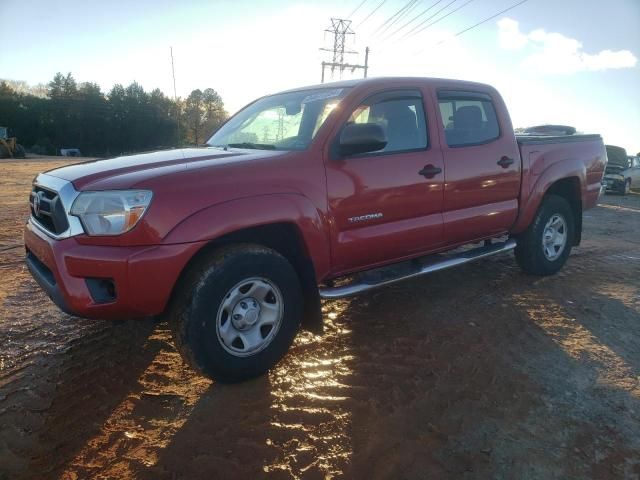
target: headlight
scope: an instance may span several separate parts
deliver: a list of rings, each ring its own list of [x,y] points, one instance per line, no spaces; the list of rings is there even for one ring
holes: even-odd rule
[[[92,235],[118,235],[129,231],[136,225],[147,209],[152,199],[152,192],[145,190],[105,191],[83,192],[77,197],[72,206],[70,213],[80,218],[87,234]]]

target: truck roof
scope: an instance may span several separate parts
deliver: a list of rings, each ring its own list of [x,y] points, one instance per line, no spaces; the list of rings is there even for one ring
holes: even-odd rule
[[[340,88],[362,86],[362,85],[373,86],[377,85],[384,86],[393,86],[394,83],[405,84],[408,82],[413,82],[425,85],[432,85],[436,84],[441,87],[444,84],[453,88],[468,88],[473,87],[494,90],[491,85],[475,82],[460,80],[425,77],[368,77],[370,78],[354,79],[337,81],[294,88],[278,92],[278,94],[321,88]]]

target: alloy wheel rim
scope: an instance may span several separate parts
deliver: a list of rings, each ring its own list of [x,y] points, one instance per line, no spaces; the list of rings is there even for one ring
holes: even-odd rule
[[[565,248],[568,236],[567,228],[567,224],[563,216],[557,213],[552,215],[546,224],[542,236],[542,244],[544,255],[548,260],[553,261],[561,256]]]
[[[221,345],[229,353],[238,357],[245,357],[253,355],[263,350],[273,341],[281,325],[284,312],[283,296],[278,287],[270,281],[261,277],[252,277],[238,283],[228,291],[220,305],[216,318],[216,334]]]

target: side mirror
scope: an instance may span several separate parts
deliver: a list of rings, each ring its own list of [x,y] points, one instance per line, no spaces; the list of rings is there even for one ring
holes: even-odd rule
[[[300,102],[290,102],[285,104],[285,109],[286,115],[291,116],[296,115],[301,112],[302,108],[302,106]]]
[[[339,153],[343,156],[377,151],[383,149],[387,144],[387,138],[383,127],[378,124],[372,123],[362,123],[360,124],[352,123],[345,126],[341,133],[339,141]]]

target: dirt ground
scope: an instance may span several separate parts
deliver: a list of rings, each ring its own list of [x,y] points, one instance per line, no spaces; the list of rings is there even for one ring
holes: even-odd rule
[[[564,270],[554,277],[536,278],[521,274],[509,254],[394,286],[349,300],[323,303],[326,332],[323,336],[301,333],[289,355],[267,376],[238,385],[219,385],[198,376],[181,362],[165,325],[146,321],[114,323],[78,319],[61,313],[39,290],[24,268],[21,229],[28,211],[27,198],[33,174],[63,163],[55,160],[0,162],[0,479],[86,478],[193,479],[233,478],[494,479],[640,478],[640,195],[604,197],[601,206],[585,213],[583,244],[575,249]]]

